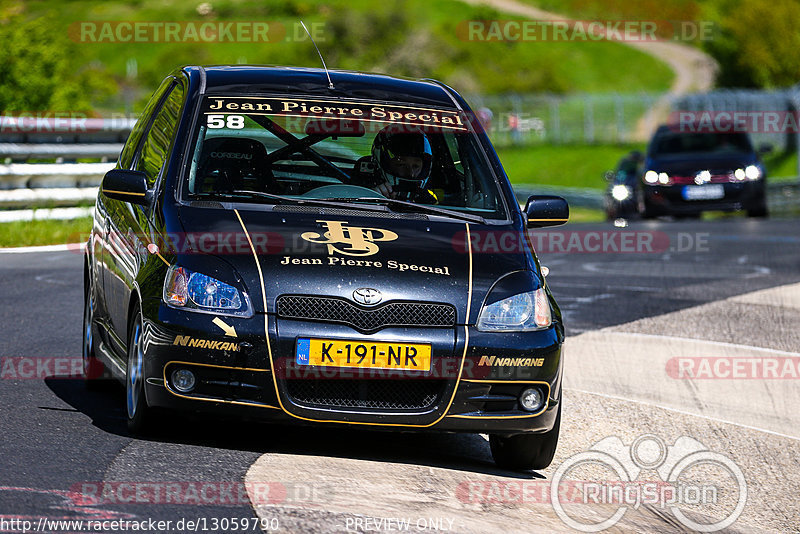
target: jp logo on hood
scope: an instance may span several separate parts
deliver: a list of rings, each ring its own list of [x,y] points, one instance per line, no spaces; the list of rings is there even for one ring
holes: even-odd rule
[[[388,230],[373,228],[352,227],[341,221],[329,221],[319,220],[315,222],[323,223],[329,229],[322,234],[315,232],[306,232],[300,235],[302,239],[314,243],[327,244],[330,256],[336,253],[352,256],[369,256],[378,253],[379,247],[373,242],[380,241],[393,241],[399,238],[397,234]],[[342,248],[336,248],[337,244],[348,245]]]

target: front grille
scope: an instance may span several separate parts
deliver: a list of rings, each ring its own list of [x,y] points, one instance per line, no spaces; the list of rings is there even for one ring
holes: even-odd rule
[[[709,182],[705,183],[742,183],[742,181],[737,180],[734,178],[733,171],[727,170],[712,170]],[[692,185],[697,185],[695,181],[695,174],[689,175],[669,175],[674,184],[685,185],[687,184]]]
[[[454,307],[448,304],[404,302],[391,302],[372,309],[365,309],[340,298],[287,295],[281,295],[277,301],[277,313],[279,317],[286,318],[346,324],[365,332],[374,331],[390,326],[451,327],[455,325],[456,315]]]
[[[285,381],[286,392],[294,402],[311,407],[331,407],[347,409],[374,409],[402,411],[431,409],[437,402],[444,389],[445,382],[437,379],[374,379],[370,380],[338,379],[297,379]]]

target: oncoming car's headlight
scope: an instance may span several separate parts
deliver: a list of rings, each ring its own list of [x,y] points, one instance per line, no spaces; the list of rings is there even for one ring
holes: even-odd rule
[[[744,170],[745,176],[750,180],[756,180],[760,178],[762,174],[761,170],[758,166],[754,165],[748,165]]]
[[[631,196],[631,192],[629,188],[625,185],[617,184],[619,185],[614,185],[612,189],[611,194],[614,199],[618,201],[623,201]]]
[[[246,295],[231,285],[201,273],[195,272],[177,265],[172,265],[168,270],[164,283],[163,294],[163,299],[169,306],[195,311],[227,315],[250,315],[251,311],[249,301]]]
[[[480,331],[504,331],[513,332],[540,330],[549,327],[552,322],[551,308],[545,290],[541,288],[536,290],[517,294],[483,307],[479,316],[477,326]]]

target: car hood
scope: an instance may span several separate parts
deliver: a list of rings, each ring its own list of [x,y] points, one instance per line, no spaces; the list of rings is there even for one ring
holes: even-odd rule
[[[218,208],[183,206],[179,209],[179,219],[195,250],[184,250],[182,254],[212,254],[229,263],[239,275],[256,312],[274,313],[276,297],[286,294],[295,294],[339,297],[354,301],[354,291],[361,288],[377,289],[381,294],[383,303],[396,300],[450,303],[457,309],[457,323],[464,324],[469,300],[469,323],[473,323],[490,287],[505,274],[528,269],[541,285],[538,269],[519,228],[508,226],[485,225],[406,214],[313,208],[302,206],[259,206],[255,209],[240,204],[241,210]],[[494,248],[473,246],[490,235]],[[190,264],[198,265],[196,255]],[[503,251],[497,247],[502,240]],[[250,242],[257,251],[255,257]],[[266,298],[262,297],[262,282]],[[469,229],[471,240],[466,238]]]
[[[755,155],[744,153],[719,155],[715,154],[698,154],[650,158],[647,168],[660,172],[684,176],[691,176],[703,170],[726,172],[757,163]]]

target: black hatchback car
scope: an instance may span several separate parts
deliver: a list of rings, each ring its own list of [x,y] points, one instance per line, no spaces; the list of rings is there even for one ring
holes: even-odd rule
[[[682,131],[677,125],[662,125],[656,131],[649,144],[641,177],[636,195],[639,214],[644,218],[662,215],[695,216],[704,211],[715,210],[731,211],[745,210],[748,216],[762,217],[767,215],[765,170],[747,134],[743,132],[711,131]]]
[[[124,147],[117,166],[103,178],[85,259],[84,363],[89,385],[108,373],[125,384],[128,422],[132,432],[147,432],[159,411],[214,413],[281,421],[488,433],[496,463],[511,468],[543,468],[551,462],[558,438],[561,409],[563,323],[529,240],[528,229],[567,222],[567,202],[557,197],[531,197],[522,211],[494,151],[462,97],[441,83],[337,71],[297,68],[222,66],[181,68],[166,78],[152,97]]]

